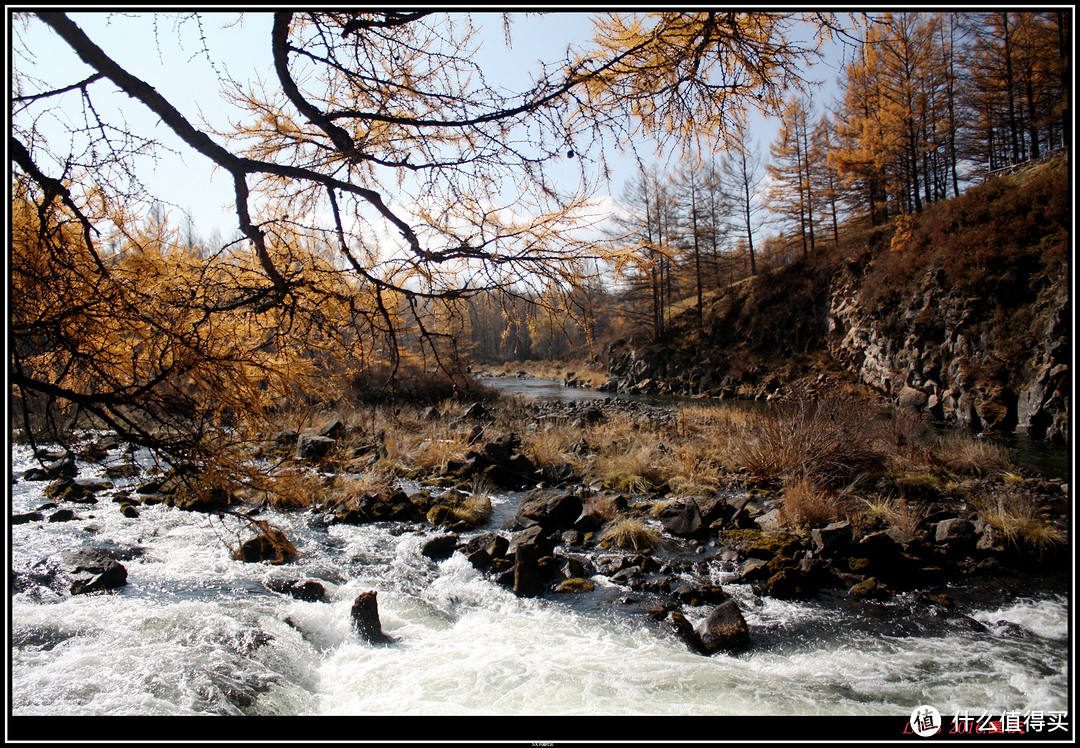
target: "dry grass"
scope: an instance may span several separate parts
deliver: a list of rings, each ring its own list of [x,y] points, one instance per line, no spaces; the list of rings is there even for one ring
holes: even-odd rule
[[[744,439],[734,445],[734,457],[757,480],[768,482],[789,478],[805,477],[820,485],[834,485],[846,482],[860,473],[877,471],[883,466],[886,458],[877,439],[877,426],[868,403],[833,395],[816,399],[803,398],[786,404],[772,413],[753,413]]]
[[[866,506],[866,514],[879,518],[911,535],[916,535],[928,513],[928,507],[916,502],[910,502],[905,499],[890,499],[879,500],[865,500]]]
[[[783,487],[783,501],[782,514],[790,527],[817,527],[826,525],[842,517],[844,502],[842,496],[835,491],[818,486],[804,476],[785,479]]]
[[[613,547],[638,553],[646,553],[655,550],[661,546],[662,542],[660,533],[647,525],[645,521],[636,518],[624,517],[613,521],[605,528],[597,539],[599,544],[604,547]]]
[[[983,476],[994,472],[1015,470],[1015,466],[1006,448],[1001,444],[969,435],[954,433],[939,439],[935,451],[939,460],[952,472],[963,475]]]
[[[1020,491],[1002,491],[991,497],[984,497],[978,500],[980,517],[986,522],[1000,530],[1007,541],[1017,547],[1028,547],[1041,553],[1052,548],[1063,545],[1067,542],[1067,533],[1042,512],[1035,500],[1030,496]]]

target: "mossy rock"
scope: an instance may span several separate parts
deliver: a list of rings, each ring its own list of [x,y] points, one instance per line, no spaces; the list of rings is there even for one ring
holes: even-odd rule
[[[426,516],[427,521],[432,525],[436,525],[450,524],[457,519],[449,507],[440,504],[433,507],[427,511]]]
[[[863,581],[858,583],[851,587],[849,591],[850,596],[857,600],[884,600],[893,597],[895,593],[884,585],[876,577],[871,577]]]
[[[872,562],[869,558],[859,557],[851,557],[847,559],[847,563],[849,571],[856,574],[865,574],[872,566]]]
[[[735,549],[744,555],[770,560],[777,556],[792,556],[801,544],[800,539],[795,535],[787,531],[766,532],[759,529],[744,529],[740,530],[727,530],[719,533],[719,538],[722,544]]]
[[[581,593],[590,592],[595,589],[595,583],[591,580],[580,578],[571,578],[563,581],[556,587],[555,592],[572,593]]]
[[[140,515],[138,510],[132,503],[124,503],[120,505],[120,511],[123,516],[127,518],[138,518]]]

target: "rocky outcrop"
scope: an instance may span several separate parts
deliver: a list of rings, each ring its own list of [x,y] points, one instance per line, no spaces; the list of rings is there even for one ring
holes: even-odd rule
[[[860,302],[861,280],[849,271],[834,279],[828,316],[828,349],[833,358],[868,386],[891,397],[895,402],[980,431],[1008,433],[1017,430],[1036,438],[1064,441],[1068,434],[1069,360],[1068,292],[1064,282],[1049,283],[1032,299],[1025,300],[1032,308],[1031,323],[1023,338],[1032,342],[1007,356],[1003,339],[1019,340],[1014,330],[1001,329],[1007,323],[997,318],[995,308],[983,299],[964,296],[947,287],[943,271],[928,271],[897,309],[867,309]]]

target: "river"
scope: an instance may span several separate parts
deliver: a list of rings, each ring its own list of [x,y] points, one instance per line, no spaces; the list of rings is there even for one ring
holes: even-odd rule
[[[853,716],[887,718],[888,730],[903,728],[915,706],[932,705],[944,716],[1061,713],[1069,706],[1069,600],[1065,590],[1008,584],[995,594],[970,596],[954,591],[965,615],[939,621],[911,615],[910,599],[901,596],[867,617],[839,597],[796,603],[759,597],[743,585],[727,585],[742,607],[755,644],[743,654],[704,657],[691,652],[658,623],[621,610],[622,589],[600,576],[597,593],[522,599],[480,574],[458,553],[436,564],[420,553],[428,534],[387,525],[324,525],[307,511],[267,517],[284,530],[299,551],[299,561],[282,567],[233,561],[221,537],[232,530],[204,514],[144,505],[138,518],[124,517],[105,491],[96,505],[71,505],[82,519],[11,526],[10,568],[23,575],[61,551],[87,546],[126,549],[127,585],[109,593],[71,596],[35,586],[11,595],[11,708],[14,716],[234,715],[499,716]],[[384,630],[398,641],[378,647],[361,642],[351,630],[349,610],[357,593],[376,589]],[[43,505],[45,482],[21,481],[22,472],[35,465],[28,446],[12,445],[11,512],[25,513]],[[288,579],[318,579],[327,590],[327,602],[306,602],[269,591],[269,582]],[[519,494],[495,494],[496,515],[484,530],[496,529],[516,508]],[[626,740],[645,734],[621,721],[611,734]],[[80,463],[80,478],[103,476],[103,465]],[[434,730],[439,740],[471,739]],[[726,573],[717,566],[712,579],[723,584]],[[708,611],[686,609],[692,622]]]

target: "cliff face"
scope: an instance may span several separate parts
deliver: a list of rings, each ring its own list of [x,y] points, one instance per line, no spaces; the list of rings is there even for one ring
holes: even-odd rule
[[[943,273],[929,270],[915,289],[895,309],[868,309],[860,303],[861,281],[847,272],[837,277],[833,285],[827,323],[827,347],[832,357],[864,384],[895,399],[901,405],[926,410],[944,421],[956,421],[975,430],[1001,432],[1021,431],[1035,438],[1065,441],[1068,433],[1069,363],[1068,289],[1066,276],[1059,277],[1025,301],[1028,314],[1008,316],[988,311],[985,299],[969,297],[943,286]],[[1003,354],[1003,341],[1022,339],[1023,343],[1010,357]],[[1015,329],[1018,316],[1027,318],[1027,329]]]
[[[1070,382],[1069,230],[1071,221],[1066,160],[1062,159],[971,189],[966,195],[884,229],[850,234],[847,243],[823,252],[821,257],[720,290],[708,312],[704,333],[697,334],[689,315],[672,321],[670,339],[661,345],[614,344],[608,359],[613,376],[606,389],[630,392],[720,396],[763,397],[782,391],[796,378],[826,387],[837,370],[902,404],[983,432],[1023,432],[1037,439],[1067,441]]]

